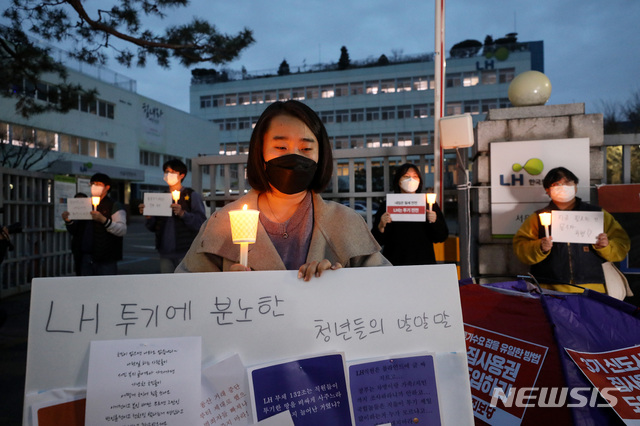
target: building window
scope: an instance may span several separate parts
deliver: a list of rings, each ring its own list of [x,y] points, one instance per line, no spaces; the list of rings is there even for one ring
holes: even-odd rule
[[[292,99],[300,101],[305,100],[305,89],[303,88],[295,88],[293,89],[292,90]]]
[[[225,122],[225,131],[232,131],[237,129],[237,120],[235,119],[226,119]]]
[[[433,110],[432,106],[431,109],[428,104],[422,104],[418,105],[414,105],[414,118],[426,118],[433,115]]]
[[[425,133],[415,133],[414,136],[414,144],[417,145],[429,145],[432,138],[432,136],[433,132],[427,132]]]
[[[469,87],[477,85],[479,81],[479,78],[477,74],[473,72],[464,72],[462,78],[462,85],[465,87]]]
[[[242,117],[238,119],[238,129],[241,130],[246,129],[250,129],[251,127],[251,121],[249,117]]]
[[[379,90],[379,82],[377,81],[369,81],[367,82],[366,83],[366,94],[378,94]]]
[[[369,148],[377,148],[381,146],[380,140],[380,136],[378,135],[368,135],[366,138],[366,147]]]
[[[510,68],[506,69],[503,69],[499,70],[498,80],[500,84],[504,84],[509,83],[513,80],[515,72],[515,68]]]
[[[462,106],[461,102],[450,102],[446,104],[446,115],[457,115],[462,113]]]
[[[334,143],[335,148],[338,149],[349,149],[349,139],[346,137],[336,137]]]
[[[411,91],[411,79],[409,78],[404,78],[402,79],[398,79],[397,84],[397,92]]]
[[[475,100],[477,101],[465,101],[464,104],[464,111],[465,113],[469,113],[473,115],[476,115],[480,113],[480,108],[479,101]]]
[[[364,144],[365,144],[363,136],[351,136],[350,140],[351,144],[351,148],[364,148]]]
[[[237,104],[237,95],[235,94],[229,94],[225,96],[225,106],[236,106]]]
[[[329,85],[325,86],[322,86],[321,89],[321,97],[324,98],[333,98],[335,95],[333,85]]]
[[[380,120],[380,109],[378,108],[367,108],[366,111],[366,121],[376,121]]]
[[[446,86],[447,88],[458,87],[462,86],[462,75],[459,73],[453,73],[451,74],[446,76]]]
[[[397,117],[398,119],[402,119],[411,118],[412,116],[412,110],[411,106],[405,106],[407,105],[403,106],[398,106],[397,109]]]
[[[350,83],[350,94],[353,96],[360,95],[364,94],[364,83],[362,82],[357,82],[353,83]]]
[[[276,91],[267,91],[266,90],[264,99],[265,103],[271,103],[276,101]]]
[[[334,122],[334,111],[324,111],[320,113],[321,120],[322,120],[324,124],[330,124]]]
[[[201,96],[200,99],[200,108],[202,109],[209,108],[213,107],[213,97],[211,96]]]
[[[242,93],[238,95],[238,104],[241,105],[249,105],[251,102],[251,97],[249,93]]]
[[[278,100],[281,101],[285,101],[291,99],[291,90],[289,89],[279,89],[278,92]]]
[[[318,99],[320,95],[320,90],[318,86],[314,86],[312,87],[307,87],[306,90],[306,98],[309,99]]]
[[[251,103],[254,104],[261,104],[264,102],[263,97],[263,93],[261,92],[252,92],[251,97]]]
[[[481,72],[481,81],[483,85],[492,85],[497,83],[497,72],[494,70],[486,70]]]
[[[349,122],[349,111],[345,110],[339,110],[341,111],[336,111],[336,123],[345,123]]]
[[[426,77],[414,77],[413,82],[413,89],[417,91],[421,91],[428,90],[429,88],[429,79]]]
[[[337,97],[341,97],[348,96],[349,94],[349,88],[348,84],[339,84],[341,85],[336,85],[335,90],[335,96]]]
[[[494,109],[498,108],[498,103],[496,99],[486,99],[481,101],[481,110],[483,114],[484,114],[488,113],[490,109]]]
[[[140,150],[140,165],[160,167],[160,159],[161,155],[160,154],[148,151]]]
[[[364,110],[362,109],[355,109],[351,111],[351,122],[360,122],[364,121]]]
[[[395,81],[393,80],[383,80],[380,84],[380,92],[383,93],[395,93],[396,91],[395,85]]]
[[[395,141],[396,139],[394,134],[383,134],[381,140],[381,146],[384,147],[392,147],[395,145]]]
[[[382,107],[381,112],[381,119],[384,120],[394,120],[395,118],[395,107]]]

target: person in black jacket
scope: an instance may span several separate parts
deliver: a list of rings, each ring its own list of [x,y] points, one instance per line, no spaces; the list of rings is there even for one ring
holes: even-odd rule
[[[386,203],[382,203],[374,218],[372,233],[379,244],[383,246],[382,253],[394,266],[411,265],[436,264],[433,243],[444,242],[448,237],[449,231],[442,212],[437,203],[433,205],[433,210],[427,210],[425,222],[392,222],[391,216],[387,211]],[[395,173],[392,186],[395,193],[421,193],[423,189],[423,179],[418,167],[411,163],[407,163],[400,166]]]
[[[186,254],[206,218],[202,196],[192,189],[183,186],[182,182],[188,171],[186,166],[180,159],[171,159],[163,164],[164,178],[165,182],[169,185],[168,189],[171,193],[174,189],[180,191],[180,197],[177,203],[172,203],[172,217],[148,216],[145,225],[151,231],[156,235],[156,247],[160,255],[160,273],[173,273]],[[144,204],[139,204],[139,211],[143,215]]]
[[[123,205],[119,202],[114,200],[107,195],[111,187],[111,179],[107,174],[97,173],[90,178],[92,197],[100,197],[100,201],[95,210],[91,211],[92,221],[73,221],[77,223],[67,225],[81,227],[85,229],[78,230],[76,235],[81,239],[80,249],[81,253],[80,266],[80,275],[84,276],[101,275],[117,275],[117,261],[122,260],[123,250],[123,238],[127,230],[126,212]]]

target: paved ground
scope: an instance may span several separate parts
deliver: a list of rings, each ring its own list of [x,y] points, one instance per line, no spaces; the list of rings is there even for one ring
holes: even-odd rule
[[[7,319],[0,317],[0,379],[0,426],[18,426],[22,424],[22,416],[26,362],[30,292],[14,296],[0,300],[0,315],[5,314]],[[127,235],[124,240],[124,259],[119,264],[119,274],[146,274],[159,273],[158,257],[154,247],[154,235],[144,228],[142,216],[130,217]]]

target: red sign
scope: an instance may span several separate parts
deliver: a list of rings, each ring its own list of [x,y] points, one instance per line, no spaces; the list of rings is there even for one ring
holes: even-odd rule
[[[473,402],[474,416],[479,418],[490,424],[520,424],[526,409],[526,404],[503,404],[501,399],[493,397],[497,393],[508,397],[519,388],[530,388],[534,386],[543,363],[547,351],[547,347],[467,324],[464,324],[470,382]]]
[[[426,215],[426,206],[387,206],[387,212],[391,214],[417,214]]]
[[[602,396],[616,412],[625,423],[630,424],[632,420],[635,425],[640,419],[640,346],[625,348],[606,352],[594,353],[580,352],[565,348],[568,354],[593,385],[597,388]]]

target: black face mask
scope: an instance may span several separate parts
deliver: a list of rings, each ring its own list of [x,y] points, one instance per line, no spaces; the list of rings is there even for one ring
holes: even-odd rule
[[[295,154],[289,154],[269,160],[266,164],[266,173],[270,183],[274,187],[279,191],[286,194],[293,194],[301,192],[307,189],[314,178],[317,167],[317,163],[309,158]]]

